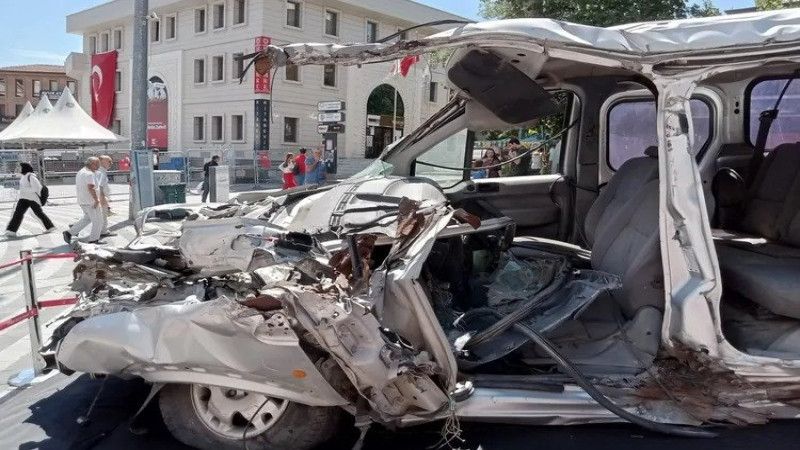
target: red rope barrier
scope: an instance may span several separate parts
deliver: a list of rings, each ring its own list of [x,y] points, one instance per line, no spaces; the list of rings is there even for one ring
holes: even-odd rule
[[[34,308],[5,320],[0,322],[0,331],[1,331],[23,321],[38,315],[38,310]]]
[[[35,255],[34,254],[33,259],[74,259],[78,255],[74,253],[62,253],[60,254],[53,254]]]
[[[7,263],[0,265],[0,270],[19,264],[23,263],[23,262],[31,260],[30,256],[25,258],[21,259],[8,263]]]
[[[77,303],[79,299],[78,297],[71,297],[69,298],[53,299],[38,301],[38,307],[41,309],[51,307],[70,305]]]

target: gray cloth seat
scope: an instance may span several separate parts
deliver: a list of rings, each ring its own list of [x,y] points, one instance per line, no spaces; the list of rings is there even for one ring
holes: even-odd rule
[[[731,234],[735,237],[715,240],[724,289],[734,292],[777,314],[800,319],[800,144],[782,144],[771,151],[765,158],[748,192],[737,227]],[[764,238],[760,240],[743,238],[753,236]],[[737,239],[737,232],[741,233],[742,239]]]
[[[633,158],[626,161],[617,171],[592,205],[587,213],[583,228],[584,236],[587,244],[591,249],[595,242],[597,229],[600,224],[609,220],[646,184],[650,181],[658,178],[657,147],[648,147],[645,151],[645,156]],[[591,257],[588,251],[572,244],[541,238],[526,236],[521,236],[514,239],[514,244],[560,254],[569,254],[579,258],[589,259]]]

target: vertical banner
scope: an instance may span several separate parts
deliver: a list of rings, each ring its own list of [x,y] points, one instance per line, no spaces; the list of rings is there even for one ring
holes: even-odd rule
[[[255,71],[253,71],[254,75],[254,93],[259,94],[270,94],[270,81],[271,75],[268,73],[264,75],[260,75]],[[257,52],[265,50],[271,44],[271,38],[264,36],[259,36],[255,38],[255,51]]]
[[[270,149],[269,145],[270,123],[270,101],[266,99],[254,99],[254,151],[257,152],[267,151]]]
[[[92,117],[96,122],[106,128],[111,127],[115,99],[116,85],[117,51],[104,52],[106,53],[93,54],[91,58],[92,69],[90,77],[91,85]]]
[[[161,78],[153,76],[148,81],[147,126],[147,147],[151,149],[157,149],[160,151],[166,151],[168,147],[168,95],[165,83]]]

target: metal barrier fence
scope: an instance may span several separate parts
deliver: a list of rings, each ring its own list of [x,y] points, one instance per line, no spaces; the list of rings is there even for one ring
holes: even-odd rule
[[[220,165],[227,165],[229,169],[229,176],[230,184],[250,184],[257,186],[262,183],[273,182],[280,179],[275,161],[271,159],[272,152],[261,152],[255,153],[251,150],[229,149],[219,149],[203,150],[191,149],[184,152],[169,152],[169,154],[184,153],[186,158],[185,179],[188,186],[195,186],[201,183],[204,176],[203,167],[215,154],[221,157]]]
[[[127,170],[120,169],[120,161],[129,154],[129,150],[125,149],[55,150],[42,150],[42,174],[45,184],[74,184],[75,176],[83,166],[88,157],[106,155],[112,157],[112,166],[108,171],[110,183],[125,183],[128,179]]]
[[[33,264],[35,260],[60,259],[73,259],[78,255],[71,253],[34,255],[31,250],[22,250],[20,254],[20,259],[12,262],[0,265],[0,271],[21,264],[21,278],[26,299],[25,311],[12,317],[0,321],[0,331],[28,320],[31,349],[32,369],[27,369],[8,381],[10,385],[18,387],[29,385],[36,377],[42,374],[45,367],[44,361],[39,353],[42,343],[41,325],[39,319],[40,310],[48,307],[65,306],[75,304],[79,299],[75,297],[41,300],[37,298]]]

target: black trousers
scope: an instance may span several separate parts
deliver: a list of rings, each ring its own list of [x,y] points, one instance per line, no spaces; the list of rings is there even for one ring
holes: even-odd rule
[[[17,232],[25,214],[29,208],[33,211],[36,216],[40,219],[46,229],[54,228],[54,225],[42,208],[37,202],[25,199],[19,199],[17,203],[11,219],[7,227],[7,231]]]
[[[202,195],[201,200],[204,204],[206,202],[208,198],[210,193],[210,189],[209,178],[204,178],[203,185]]]

